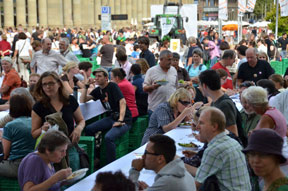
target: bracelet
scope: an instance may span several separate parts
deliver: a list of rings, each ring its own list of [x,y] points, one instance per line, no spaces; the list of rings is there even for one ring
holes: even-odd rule
[[[85,84],[85,88],[88,89],[90,85],[91,84]]]
[[[121,120],[116,121],[122,123],[125,121]]]

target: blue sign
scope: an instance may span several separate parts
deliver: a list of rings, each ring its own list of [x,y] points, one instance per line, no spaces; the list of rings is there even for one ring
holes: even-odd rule
[[[101,9],[101,13],[104,14],[110,14],[110,7],[108,6],[102,6]]]

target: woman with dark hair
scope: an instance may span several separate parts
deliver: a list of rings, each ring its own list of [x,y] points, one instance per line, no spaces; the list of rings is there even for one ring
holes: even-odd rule
[[[27,83],[29,79],[29,72],[27,68],[27,64],[31,61],[32,57],[32,47],[27,39],[26,33],[22,32],[18,35],[19,40],[16,43],[15,47],[15,51],[13,57],[14,60],[17,59],[16,61],[17,65],[17,72],[18,72],[20,77],[24,77],[23,78]]]
[[[139,114],[138,111],[135,98],[135,90],[132,84],[125,78],[126,74],[124,70],[121,68],[113,68],[111,72],[111,81],[117,84],[118,84],[119,87],[126,101],[126,103],[128,107],[132,114],[132,121],[135,122]]]
[[[27,155],[22,161],[19,167],[18,176],[18,180],[21,190],[39,190],[60,191],[61,184],[60,182],[68,177],[72,173],[71,168],[66,168],[57,172],[56,173],[52,163],[59,163],[66,154],[67,147],[70,142],[67,136],[62,132],[56,130],[52,130],[44,134],[39,144],[37,152],[33,152]]]
[[[261,79],[263,80],[259,80],[257,83],[257,86],[259,86],[267,90],[268,94],[268,100],[270,103],[270,99],[274,97],[275,96],[280,93],[276,88],[274,83],[270,80],[266,79]]]
[[[45,117],[50,114],[58,112],[62,112],[62,118],[67,126],[68,136],[71,140],[72,144],[77,144],[80,138],[83,129],[85,125],[85,121],[83,117],[77,101],[75,98],[67,93],[59,77],[56,72],[44,72],[37,83],[35,88],[34,95],[37,99],[37,103],[33,106],[32,117],[32,137],[37,138],[41,135],[42,131],[47,131],[49,127],[49,123],[45,121]],[[70,165],[73,171],[79,169],[79,156],[77,152],[75,146],[68,149],[69,156],[69,160],[75,160]],[[76,124],[76,127],[74,127],[74,120]]]
[[[32,96],[28,96],[29,92],[24,88],[18,88],[13,90],[9,101],[10,103],[9,114],[14,120],[7,123],[4,127],[2,142],[3,148],[4,160],[0,164],[0,176],[9,177],[17,177],[18,168],[22,159],[29,153],[34,151],[35,144],[36,140],[32,137],[31,132],[31,115],[32,107],[34,103]]]
[[[135,90],[135,94],[137,109],[138,107],[139,116],[144,115],[146,115],[148,110],[148,101],[147,103],[148,97],[148,93],[144,92],[143,90],[143,86],[144,80],[141,74],[141,68],[139,64],[133,64],[131,68],[131,73],[133,77],[133,80],[132,85],[134,86]]]

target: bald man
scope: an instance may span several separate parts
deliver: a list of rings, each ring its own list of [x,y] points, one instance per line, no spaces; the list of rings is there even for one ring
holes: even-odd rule
[[[241,83],[245,81],[253,81],[256,85],[257,81],[258,81],[262,79],[268,79],[269,76],[275,72],[268,62],[262,60],[258,60],[256,56],[256,49],[254,48],[249,48],[246,50],[246,54],[247,62],[244,63],[239,67],[237,79],[237,84],[239,87]]]

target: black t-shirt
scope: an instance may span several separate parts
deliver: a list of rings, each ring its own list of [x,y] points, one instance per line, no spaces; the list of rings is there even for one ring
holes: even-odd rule
[[[280,37],[278,40],[278,41],[281,45],[282,50],[286,50],[286,48],[288,43],[288,39],[287,37],[284,41],[283,37]]]
[[[67,74],[64,74],[61,78],[62,81],[68,81],[69,83],[69,80]],[[77,82],[80,80],[74,76],[73,75],[73,80],[74,86],[77,86]]]
[[[147,50],[140,53],[140,58],[142,58],[146,59],[146,60],[148,63],[150,67],[150,68],[156,65],[155,57],[153,53],[148,49]]]
[[[228,127],[232,125],[236,125],[237,109],[234,104],[232,100],[230,99],[228,95],[225,94],[216,100],[216,102],[212,102],[211,106],[213,106],[219,109],[224,113],[226,120],[226,127]]]
[[[268,62],[262,60],[258,60],[256,65],[253,69],[253,67],[249,66],[248,62],[243,63],[239,68],[237,79],[242,79],[244,83],[244,81],[251,81],[255,82],[255,85],[259,80],[264,79],[268,79],[270,75],[274,74],[275,71],[274,70],[270,65]]]
[[[74,128],[74,113],[79,106],[78,102],[77,101],[74,97],[70,95],[69,98],[69,104],[67,105],[63,105],[62,109],[61,110],[62,114],[62,118],[65,122],[67,126],[69,135],[73,132]],[[48,108],[44,106],[41,102],[37,102],[33,107],[33,111],[42,119],[42,126],[45,121],[45,117],[50,114],[55,113],[51,108]],[[51,106],[52,108],[52,105]]]
[[[100,99],[101,102],[104,108],[108,111],[108,115],[109,115],[113,112],[119,112],[120,114],[120,108],[119,101],[124,97],[118,85],[110,81],[106,87],[102,89],[99,87],[95,88],[90,94],[93,98],[94,101]],[[126,104],[126,109],[124,121],[129,124],[131,123],[132,115]],[[107,100],[108,102],[110,104],[107,104]]]
[[[87,43],[81,43],[79,46],[79,47],[82,52],[82,57],[87,58],[91,57],[92,54],[90,49],[88,49],[88,47]]]

